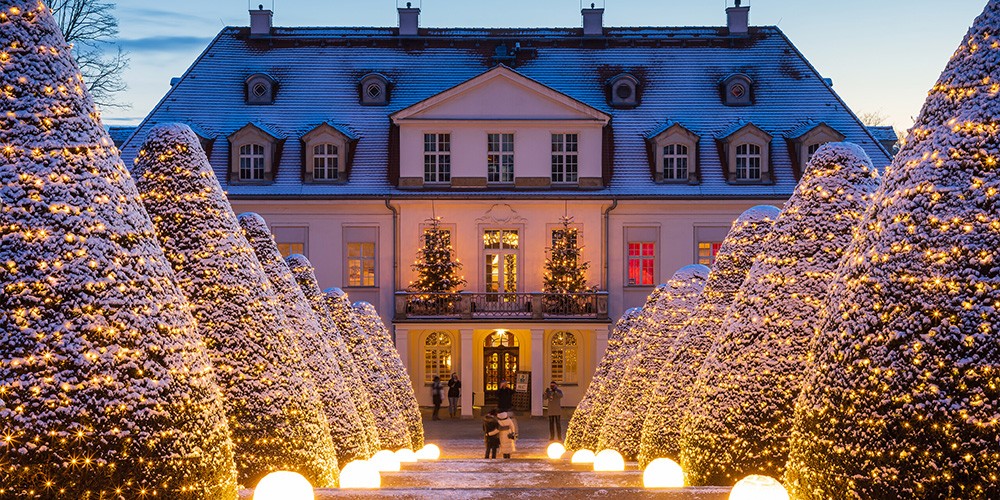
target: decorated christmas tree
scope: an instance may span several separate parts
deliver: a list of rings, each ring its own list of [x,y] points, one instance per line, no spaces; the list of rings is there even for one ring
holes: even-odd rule
[[[828,319],[812,345],[813,358],[796,405],[786,482],[796,498],[1000,498],[1000,467],[997,460],[1000,429],[1000,347],[995,329],[1000,321],[1000,218],[998,162],[1000,155],[1000,40],[1000,0],[990,0],[933,86],[903,148],[886,171],[862,226],[865,230],[852,245],[830,292]]]
[[[751,473],[781,478],[787,457],[794,401],[800,390],[809,342],[816,335],[828,289],[838,265],[859,224],[872,192],[878,185],[878,174],[864,150],[854,144],[833,143],[822,146],[814,155],[798,185],[775,222],[772,238],[754,263],[734,301],[714,347],[701,367],[682,428],[680,457],[691,485],[731,485]]]
[[[0,498],[105,498],[153,496],[168,498],[236,499],[237,490],[233,453],[221,397],[203,341],[159,245],[135,187],[102,125],[70,52],[48,8],[34,1],[5,1],[0,18],[0,95],[4,95],[4,112],[0,114],[0,427]]]
[[[623,341],[627,333],[631,329],[640,313],[642,308],[633,308],[626,311],[616,323],[608,337],[608,345],[596,371],[593,376],[582,399],[575,409],[567,427],[565,442],[565,447],[569,450],[589,449],[594,451],[598,444],[600,419],[603,415],[603,409],[595,408],[595,401],[605,392],[610,374],[617,363],[621,361]]]
[[[416,262],[411,266],[417,276],[410,284],[409,289],[414,292],[423,293],[444,293],[459,292],[467,282],[459,273],[462,267],[461,263],[456,260],[452,260],[453,251],[451,243],[451,232],[441,227],[441,217],[433,217],[427,221],[428,225],[423,232],[423,246],[419,249]]]
[[[360,301],[353,305],[359,323],[372,341],[378,357],[384,364],[390,375],[390,380],[393,389],[402,405],[403,417],[406,422],[411,439],[413,450],[420,450],[424,445],[424,433],[419,406],[414,393],[411,379],[393,342],[388,330],[380,318],[376,309],[371,303]]]
[[[366,430],[342,374],[332,345],[328,342],[312,308],[295,279],[288,265],[281,255],[265,220],[256,213],[245,213],[238,216],[238,220],[247,238],[268,276],[282,306],[290,328],[294,333],[305,358],[305,363],[309,370],[307,375],[313,379],[321,399],[330,428],[339,463],[347,463],[356,459],[367,459],[372,454],[367,445]]]
[[[579,293],[589,291],[586,280],[586,273],[590,265],[587,261],[581,262],[582,248],[578,246],[579,230],[571,225],[573,218],[568,216],[560,217],[561,227],[553,231],[552,242],[544,267],[543,283],[545,292],[552,294]]]
[[[658,377],[660,368],[675,344],[677,335],[696,305],[710,272],[708,267],[696,264],[680,268],[662,288],[660,292],[648,309],[644,308],[635,328],[641,335],[635,354],[627,361],[620,384],[603,424],[598,449],[615,449],[628,459],[635,459],[639,453],[642,428],[648,409],[649,400],[647,396],[653,389]]]
[[[376,352],[373,339],[362,328],[345,292],[338,288],[330,288],[325,291],[328,306],[332,317],[356,365],[361,373],[363,382],[373,396],[371,404],[376,421],[380,443],[383,449],[397,450],[403,448],[411,448],[412,441],[404,414],[405,404],[399,400],[397,392],[393,390],[392,375]]]
[[[299,471],[316,486],[334,485],[337,473],[337,460],[323,406],[312,379],[302,375],[309,372],[277,294],[242,231],[194,132],[187,125],[163,124],[152,128],[139,152],[133,173],[147,211],[151,214],[158,237],[203,334],[224,393],[240,483],[251,486],[270,471],[283,470]]]
[[[371,455],[382,449],[378,435],[377,423],[372,407],[373,396],[365,382],[365,377],[353,359],[332,316],[327,303],[326,296],[319,287],[313,267],[307,258],[300,254],[293,254],[285,259],[296,281],[312,308],[324,334],[324,339],[332,349],[332,354],[337,363],[349,392],[354,402],[365,432],[365,441]]]
[[[745,278],[756,255],[766,243],[780,210],[772,206],[754,206],[741,214],[734,222],[720,249],[696,307],[677,337],[676,345],[660,368],[655,392],[649,393],[648,414],[644,421],[640,445],[640,453],[646,462],[661,457],[679,459],[679,440],[682,417],[700,366],[712,346],[726,316],[727,309]]]

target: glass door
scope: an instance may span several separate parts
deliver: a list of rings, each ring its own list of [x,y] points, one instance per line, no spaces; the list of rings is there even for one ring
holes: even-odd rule
[[[518,288],[518,259],[519,235],[517,230],[492,229],[484,231],[484,252],[485,258],[484,273],[485,292],[495,294],[487,296],[487,300],[493,302],[501,301],[510,302],[517,300],[515,294]]]
[[[514,386],[516,373],[519,366],[519,349],[516,337],[510,332],[496,331],[489,335],[484,342],[484,396],[486,405],[495,404],[497,400],[496,395],[500,381],[506,380],[512,389]]]

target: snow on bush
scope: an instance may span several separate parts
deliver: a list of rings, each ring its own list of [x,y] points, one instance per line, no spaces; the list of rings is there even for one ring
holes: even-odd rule
[[[238,220],[248,241],[252,246],[268,277],[287,318],[289,327],[295,336],[305,358],[305,364],[317,388],[330,428],[339,463],[347,463],[356,459],[367,459],[372,454],[367,445],[366,430],[344,379],[332,345],[327,341],[310,304],[295,279],[288,265],[280,253],[265,220],[257,213],[245,213],[238,216]]]
[[[796,498],[1000,498],[1000,469],[997,458],[1000,447],[1000,348],[996,330],[1000,321],[1000,179],[997,164],[1000,153],[1000,41],[1000,0],[991,0],[972,26],[930,93],[905,145],[886,172],[862,227],[867,229],[851,247],[830,292],[829,316],[814,344],[814,357],[797,403],[786,480]]]
[[[162,246],[206,340],[223,391],[233,439],[240,482],[252,486],[267,473],[279,470],[293,470],[301,473],[317,486],[335,484],[337,463],[330,430],[313,380],[302,375],[309,372],[275,291],[264,270],[247,241],[195,134],[187,125],[167,124],[152,128],[138,154],[133,174]]]
[[[655,392],[650,393],[649,411],[643,425],[640,447],[640,453],[647,462],[657,458],[679,459],[679,440],[682,415],[691,393],[699,367],[713,344],[725,317],[727,309],[747,274],[755,257],[767,240],[779,211],[776,207],[763,205],[753,207],[742,213],[734,222],[718,253],[697,305],[684,326],[677,335],[676,345],[661,366]]]
[[[710,272],[708,267],[696,264],[683,267],[676,272],[666,284],[660,286],[660,293],[650,295],[651,302],[643,310],[633,330],[638,331],[639,343],[634,355],[627,361],[620,384],[610,408],[606,414],[600,436],[598,449],[614,449],[631,461],[639,454],[642,427],[650,400],[647,395],[652,391],[666,354],[674,343],[678,334],[697,302]]]
[[[382,449],[376,420],[372,407],[372,394],[365,382],[365,377],[352,357],[330,312],[325,295],[319,287],[311,261],[301,254],[292,254],[285,260],[302,292],[309,302],[324,333],[325,340],[332,348],[332,352],[341,372],[348,391],[351,395],[364,428],[367,448],[372,455]]]
[[[380,318],[376,309],[371,303],[360,301],[353,304],[355,313],[362,328],[373,342],[377,355],[382,361],[391,375],[390,381],[399,401],[402,405],[403,415],[408,427],[413,450],[420,450],[424,445],[424,433],[419,406],[415,396],[411,379],[393,342],[388,330]]]
[[[852,143],[826,143],[814,154],[799,184],[775,222],[772,237],[755,262],[730,308],[718,339],[701,368],[681,430],[681,458],[690,485],[731,485],[751,473],[781,478],[788,453],[788,443],[795,398],[800,391],[809,342],[817,333],[827,292],[838,265],[856,230],[880,178],[864,150]]]
[[[372,408],[375,418],[381,444],[384,449],[396,450],[411,447],[412,443],[404,413],[404,404],[400,401],[391,381],[394,375],[386,367],[376,352],[373,339],[363,330],[345,292],[338,288],[330,288],[325,291],[328,307],[340,333],[372,396]]]
[[[221,394],[201,338],[130,177],[100,121],[70,51],[48,9],[34,1],[6,1],[0,19],[0,97],[4,104],[0,119],[0,436],[0,497],[133,498],[145,494],[173,498],[236,498],[236,473]]]
[[[631,308],[625,312],[615,325],[608,338],[608,343],[603,357],[588,386],[582,399],[575,409],[567,427],[565,446],[568,450],[590,449],[595,450],[598,444],[600,419],[603,414],[603,409],[595,407],[595,402],[599,399],[609,383],[608,379],[615,366],[621,362],[624,338],[633,325],[641,312],[641,308]]]

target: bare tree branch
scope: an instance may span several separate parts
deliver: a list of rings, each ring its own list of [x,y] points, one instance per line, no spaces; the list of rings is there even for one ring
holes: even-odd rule
[[[114,42],[119,33],[117,18],[113,15],[114,4],[104,0],[51,0],[49,4],[67,42],[71,44],[83,77],[96,104],[100,107],[128,108],[130,104],[117,101],[116,96],[127,88],[122,74],[129,64],[128,53],[124,51]]]
[[[880,110],[868,112],[861,113],[858,117],[865,126],[883,126],[889,124],[889,116]]]

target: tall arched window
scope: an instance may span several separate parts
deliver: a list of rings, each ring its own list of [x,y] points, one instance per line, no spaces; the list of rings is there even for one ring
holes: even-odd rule
[[[264,146],[259,144],[245,144],[240,147],[239,158],[239,166],[240,164],[239,176],[240,180],[263,180],[265,167],[264,165],[265,153]]]
[[[439,375],[444,379],[448,378],[452,372],[452,351],[453,343],[450,335],[443,332],[433,332],[425,339],[425,350],[424,354],[425,364],[425,383],[432,383],[434,375]]]
[[[761,180],[761,149],[759,145],[745,143],[737,145],[736,152],[736,180]]]
[[[552,337],[550,341],[551,377],[553,381],[562,384],[573,384],[577,383],[577,370],[578,348],[576,336],[569,332],[556,332]]]

